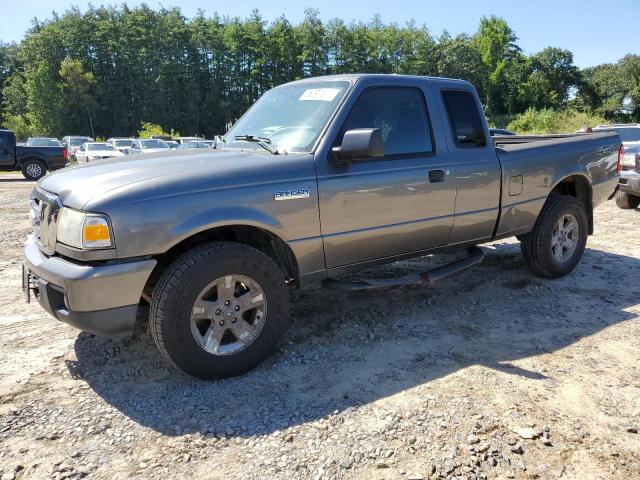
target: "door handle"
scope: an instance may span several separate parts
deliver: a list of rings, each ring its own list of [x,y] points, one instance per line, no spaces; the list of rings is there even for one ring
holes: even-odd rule
[[[444,170],[439,169],[437,170],[433,170],[429,171],[429,179],[430,183],[433,183],[444,182],[446,177],[445,172]]]

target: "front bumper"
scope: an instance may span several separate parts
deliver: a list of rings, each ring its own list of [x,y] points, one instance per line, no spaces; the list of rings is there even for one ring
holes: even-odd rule
[[[623,170],[620,174],[619,186],[619,190],[626,193],[636,196],[640,196],[640,173],[635,170]]]
[[[144,287],[157,262],[152,259],[137,261],[96,265],[90,265],[72,262],[59,257],[48,257],[41,252],[31,236],[24,247],[23,288],[28,299],[32,291],[43,308],[56,318],[81,330],[102,335],[123,335],[132,333],[135,322],[138,304]]]

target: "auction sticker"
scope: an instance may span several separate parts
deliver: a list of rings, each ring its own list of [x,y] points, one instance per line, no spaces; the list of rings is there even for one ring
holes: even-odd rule
[[[316,88],[312,89],[306,89],[303,93],[299,98],[299,100],[304,101],[325,101],[329,102],[334,100],[337,95],[340,91],[340,88]]]

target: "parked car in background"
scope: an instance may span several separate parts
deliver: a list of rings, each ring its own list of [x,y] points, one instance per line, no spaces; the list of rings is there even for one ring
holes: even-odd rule
[[[616,203],[619,208],[624,209],[634,209],[640,207],[640,144],[633,144],[625,147],[624,156],[622,163],[622,169],[617,193],[616,194]]]
[[[164,140],[156,139],[136,139],[132,144],[129,154],[132,155],[137,155],[147,153],[162,152],[170,150],[170,146]]]
[[[174,149],[178,149],[180,145],[177,141],[173,140],[167,140],[166,142],[172,150]]]
[[[0,170],[4,171],[21,170],[24,177],[29,180],[37,180],[43,177],[47,172],[63,168],[68,163],[68,151],[66,147],[60,145],[56,146],[35,146],[17,145],[15,135],[11,130],[0,130]]]
[[[80,146],[86,142],[94,142],[94,138],[83,136],[65,136],[62,140],[62,144],[67,147],[70,155],[74,155]]]
[[[194,141],[198,141],[203,139],[201,138],[196,136],[192,136],[190,137],[179,137],[176,139],[179,144],[183,144],[188,143]]]
[[[191,141],[180,145],[179,149],[211,149],[215,148],[215,142],[212,140],[200,140],[196,141]]]
[[[58,139],[54,138],[44,137],[29,137],[26,143],[26,146],[43,147],[61,147],[62,143]]]
[[[613,131],[621,137],[623,144],[626,148],[632,145],[640,145],[640,124],[610,124],[606,125],[598,125],[591,130],[595,133],[606,131]]]
[[[136,140],[133,138],[121,138],[113,137],[115,138],[110,138],[105,142],[110,145],[111,145],[124,154],[128,156],[132,143]]]
[[[490,138],[479,97],[471,83],[459,80],[397,75],[340,75],[306,79],[277,87],[265,93],[226,134],[224,148],[200,153],[200,161],[184,162],[188,152],[149,155],[132,162],[104,162],[56,173],[43,179],[32,193],[33,236],[24,245],[23,288],[27,300],[33,292],[41,306],[61,321],[90,332],[110,335],[133,333],[140,302],[150,302],[149,330],[162,355],[182,371],[201,378],[217,378],[240,374],[257,365],[276,348],[289,319],[289,289],[319,285],[344,291],[428,284],[478,264],[485,254],[477,245],[511,237],[520,239],[523,262],[540,277],[557,278],[569,274],[579,264],[594,228],[593,210],[613,194],[619,179],[621,139],[614,134]],[[438,252],[443,248],[467,250],[467,256],[427,271],[394,278],[345,280],[343,276],[376,265]]]
[[[517,134],[508,130],[496,128],[490,128],[489,130],[490,136],[513,136]]]
[[[75,155],[78,163],[80,164],[115,157],[121,157],[126,155],[110,144],[95,142],[86,142],[77,150]]]

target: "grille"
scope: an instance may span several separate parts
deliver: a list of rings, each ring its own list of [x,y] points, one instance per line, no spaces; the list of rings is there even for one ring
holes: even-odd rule
[[[49,255],[53,254],[55,250],[58,217],[62,204],[58,196],[45,191],[36,186],[32,193],[30,201],[30,217],[34,238],[40,249],[45,253]]]

